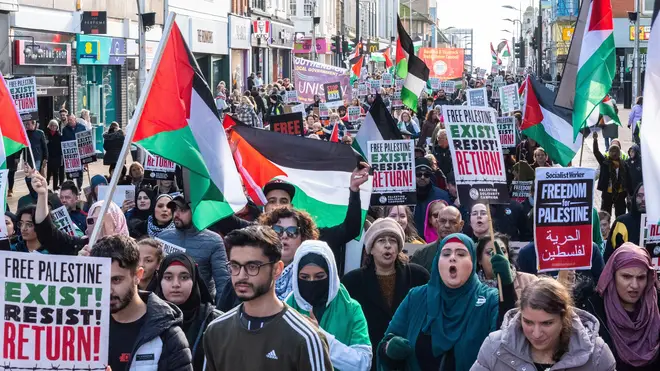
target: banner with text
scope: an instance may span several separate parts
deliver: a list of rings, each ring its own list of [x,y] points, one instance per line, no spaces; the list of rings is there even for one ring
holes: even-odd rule
[[[507,184],[506,173],[495,112],[492,108],[484,108],[460,106],[446,106],[442,106],[450,150],[452,154],[453,168],[460,202],[467,207],[476,202],[481,202],[493,204],[509,204],[509,192]]]
[[[2,347],[0,361],[6,369],[25,370],[52,370],[55,364],[59,370],[104,370],[108,363],[110,304],[111,258],[101,258],[39,254],[25,254],[0,251],[0,266],[3,282],[0,286],[0,334]]]
[[[310,61],[302,58],[293,57],[294,78],[298,101],[307,105],[314,103],[314,95],[324,96],[324,84],[338,81],[342,91],[342,96],[351,96],[351,90],[349,74],[346,69],[322,63]]]
[[[462,78],[464,69],[464,50],[460,48],[438,48],[422,47],[417,54],[424,62],[429,69],[431,78],[439,78],[442,80],[448,80]]]
[[[343,105],[343,99],[342,90],[339,82],[330,82],[332,83],[327,83],[323,85],[325,100],[326,105],[329,107],[335,108],[339,106]]]
[[[660,272],[660,225],[651,223],[648,222],[647,214],[643,213],[641,218],[640,229],[640,242],[639,246],[646,248],[651,258],[653,267]]]
[[[72,140],[70,141],[62,141],[61,144],[64,167],[65,171],[70,178],[81,178],[82,176],[83,168],[79,153],[77,140]]]
[[[487,88],[478,88],[476,89],[468,89],[465,91],[467,99],[467,105],[474,107],[488,107],[488,103]]]
[[[368,146],[367,155],[370,165],[373,170],[373,182],[371,206],[401,205],[416,205],[416,185],[414,163],[414,140],[380,140],[378,141],[368,141]]]
[[[65,206],[62,206],[58,208],[51,210],[50,215],[53,222],[57,229],[71,236],[82,237],[84,234],[73,222]]]
[[[505,149],[505,154],[508,154],[510,149],[515,149],[516,145],[517,145],[516,141],[517,137],[516,132],[516,120],[514,116],[507,116],[503,117],[497,117],[497,126],[500,137],[500,142],[503,149]]]
[[[6,80],[7,86],[20,116],[22,120],[38,120],[38,110],[36,86],[36,77],[26,77],[24,78],[19,78],[8,80]]]
[[[509,113],[521,110],[522,108],[520,97],[518,93],[518,83],[499,87],[500,107],[502,113]],[[495,89],[495,87],[492,88]]]
[[[270,123],[270,130],[284,134],[303,136],[304,134],[302,113],[297,112],[293,113],[271,116],[269,121]]]
[[[515,180],[511,182],[511,197],[515,202],[521,203],[528,199],[531,195],[531,189],[534,181],[517,181]]]
[[[176,167],[175,163],[169,160],[163,158],[159,156],[154,155],[147,152],[143,165],[144,169],[144,179],[161,180],[174,180]]]
[[[535,223],[534,234],[538,271],[590,269],[593,250],[592,221],[592,213],[594,190],[595,169],[587,168],[545,168],[536,169],[534,216]]]
[[[82,164],[86,164],[97,161],[93,138],[92,130],[88,130],[86,131],[76,133],[76,137],[80,159]]]

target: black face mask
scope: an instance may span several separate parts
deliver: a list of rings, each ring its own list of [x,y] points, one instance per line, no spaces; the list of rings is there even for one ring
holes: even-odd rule
[[[329,278],[326,278],[322,280],[309,281],[298,279],[298,285],[299,291],[303,299],[305,299],[308,303],[314,307],[325,306],[327,302],[329,293]]]

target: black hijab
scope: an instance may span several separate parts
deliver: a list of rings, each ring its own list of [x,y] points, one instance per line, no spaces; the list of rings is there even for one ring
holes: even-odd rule
[[[329,293],[329,276],[322,280],[309,281],[301,280],[296,276],[298,283],[298,288],[301,295],[308,303],[312,305],[314,314],[317,319],[320,323],[322,317],[325,311]],[[329,274],[329,269],[327,261],[322,255],[310,252],[301,258],[298,264],[297,276],[303,268],[308,265],[314,265],[319,267]]]
[[[142,221],[146,221],[150,215],[152,215],[153,211],[155,208],[155,192],[150,188],[145,187],[138,190],[135,194],[135,200],[134,198],[135,205],[130,219],[138,219]],[[141,193],[145,193],[150,200],[150,207],[146,210],[140,210],[138,207],[138,198]]]
[[[189,344],[194,344],[199,328],[204,320],[204,316],[198,315],[201,308],[207,304],[214,306],[214,302],[205,283],[202,279],[196,264],[190,256],[184,253],[177,253],[166,256],[161,263],[159,270],[159,281],[156,290],[156,294],[162,299],[167,300],[164,296],[162,288],[162,277],[169,266],[176,262],[185,267],[193,280],[193,285],[190,296],[184,303],[177,306],[182,310],[184,317],[183,324],[180,326],[186,335]],[[206,311],[201,310],[202,314]]]

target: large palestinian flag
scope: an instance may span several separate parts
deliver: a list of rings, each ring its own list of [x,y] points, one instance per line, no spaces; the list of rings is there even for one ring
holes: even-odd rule
[[[5,160],[7,156],[11,155],[29,146],[29,141],[23,124],[5,80],[0,73],[0,78],[3,82],[0,85],[0,111],[4,113],[2,120],[0,120],[0,129],[4,150],[3,156],[0,159],[1,168],[6,168]]]
[[[135,121],[137,126],[132,141],[151,153],[173,161],[189,171],[189,194],[185,196],[190,202],[193,213],[193,223],[199,229],[206,228],[215,222],[242,209],[247,202],[225,133],[221,124],[213,96],[176,23],[173,23],[162,39],[144,94],[140,98]]]
[[[424,61],[415,55],[414,46],[412,40],[406,31],[399,17],[397,17],[397,26],[398,34],[396,54],[396,75],[400,78],[405,79],[401,93],[401,99],[404,105],[416,112],[418,104],[418,100],[421,93],[426,87],[430,72]]]
[[[352,146],[358,152],[366,159],[367,147],[368,141],[381,140],[393,140],[402,139],[402,135],[397,126],[397,124],[385,105],[380,95],[377,95],[367,114],[363,123],[355,136]]]
[[[346,216],[350,194],[349,188],[352,172],[358,164],[357,158],[351,147],[344,144],[327,142],[258,129],[239,124],[233,126],[231,132],[231,141],[235,143],[237,150],[233,155],[248,193],[255,203],[264,205],[266,201],[262,189],[271,180],[278,179],[292,184],[296,190],[292,203],[295,208],[307,211],[314,217],[319,228],[334,226],[343,222]],[[368,181],[361,186],[360,197],[363,220],[370,203],[372,182]]]
[[[578,138],[574,141],[571,126],[571,111],[553,104],[554,93],[537,81],[528,76],[524,83],[525,91],[524,95],[525,101],[523,121],[521,127],[522,133],[539,143],[546,151],[553,162],[566,166],[573,160],[582,143],[582,134],[578,133]]]

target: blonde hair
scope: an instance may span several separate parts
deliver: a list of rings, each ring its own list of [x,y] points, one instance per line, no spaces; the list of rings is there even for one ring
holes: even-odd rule
[[[58,128],[59,128],[59,124],[57,120],[53,119],[51,120],[50,120],[47,126],[49,128],[50,128],[52,124],[53,125]]]
[[[252,103],[249,98],[245,96],[241,96],[240,101],[241,104],[244,104],[250,106],[251,108],[255,108],[254,107],[252,104]]]

